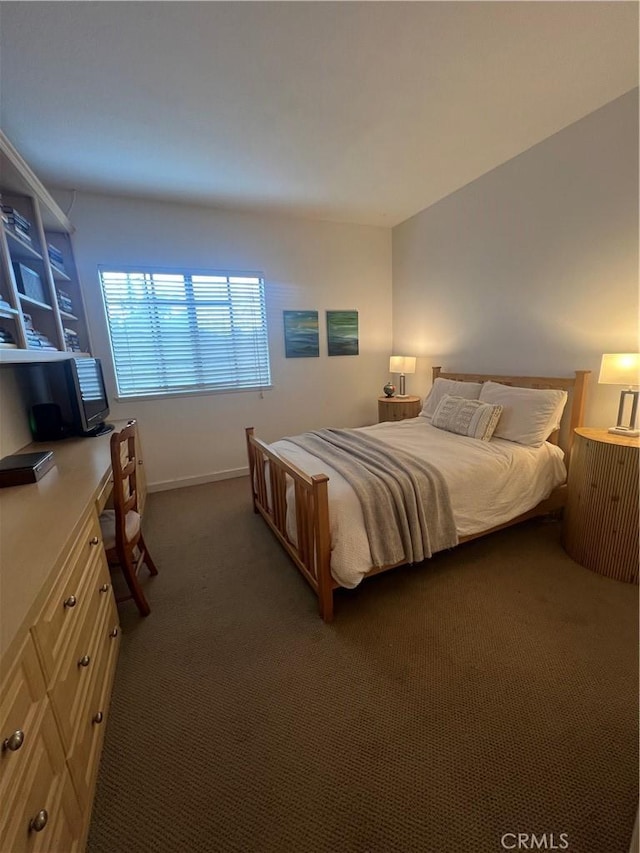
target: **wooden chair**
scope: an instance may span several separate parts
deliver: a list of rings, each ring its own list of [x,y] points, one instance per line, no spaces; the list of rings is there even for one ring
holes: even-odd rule
[[[119,432],[114,433],[110,440],[111,460],[113,475],[113,510],[107,510],[101,514],[100,520],[105,548],[109,565],[119,565],[131,594],[117,601],[134,599],[142,617],[150,614],[150,608],[138,579],[138,572],[144,562],[151,575],[157,575],[158,571],[149,553],[143,537],[141,525],[141,516],[138,510],[138,499],[136,477],[137,464],[135,450],[136,421],[132,420]]]

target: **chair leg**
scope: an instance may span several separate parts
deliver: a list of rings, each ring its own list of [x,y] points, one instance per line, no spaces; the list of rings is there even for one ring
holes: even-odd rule
[[[147,565],[150,575],[154,576],[158,574],[158,571],[152,559],[141,532],[138,541],[138,546],[140,550],[144,555],[143,562]]]
[[[139,584],[132,559],[132,555],[126,551],[118,555],[121,568],[128,587],[141,615],[146,617],[150,612],[150,608],[142,589]]]

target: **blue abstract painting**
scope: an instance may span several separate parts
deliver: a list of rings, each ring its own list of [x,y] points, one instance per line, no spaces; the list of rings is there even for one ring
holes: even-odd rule
[[[319,324],[317,311],[301,311],[287,310],[283,312],[284,320],[285,356],[289,358],[310,357],[319,357]]]

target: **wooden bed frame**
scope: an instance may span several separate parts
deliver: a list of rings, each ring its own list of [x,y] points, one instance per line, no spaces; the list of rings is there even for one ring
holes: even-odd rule
[[[323,474],[310,476],[271,450],[266,443],[255,437],[253,426],[245,429],[254,513],[260,513],[300,571],[317,595],[320,615],[326,623],[333,619],[333,591],[340,586],[333,578],[330,569],[330,537],[328,495],[328,476]],[[560,378],[492,375],[442,372],[440,367],[433,367],[433,381],[438,377],[460,381],[479,382],[492,381],[519,387],[566,390],[570,396],[563,414],[561,429],[552,434],[548,440],[563,448],[567,465],[575,428],[583,424],[587,380],[591,371],[576,371],[573,378]],[[461,543],[477,538],[537,516],[545,515],[560,509],[566,501],[566,485],[561,485],[545,500],[529,511],[505,523],[480,533],[459,538]],[[296,512],[296,544],[288,537],[286,527],[286,491],[289,478],[293,482]],[[399,563],[371,570],[367,577],[404,564]]]

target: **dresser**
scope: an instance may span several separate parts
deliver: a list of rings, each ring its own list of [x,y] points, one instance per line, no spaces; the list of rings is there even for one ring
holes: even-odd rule
[[[563,526],[563,544],[568,554],[583,566],[604,575],[623,581],[638,583],[639,553],[639,490],[638,486],[640,438],[613,434],[601,429],[579,428],[575,432],[570,461],[567,496]]]
[[[111,492],[110,435],[33,445],[23,451],[52,449],[56,465],[36,484],[0,489],[0,803],[0,850],[15,853],[26,851],[57,851],[67,853],[84,850],[120,640],[118,617],[98,519]]]

